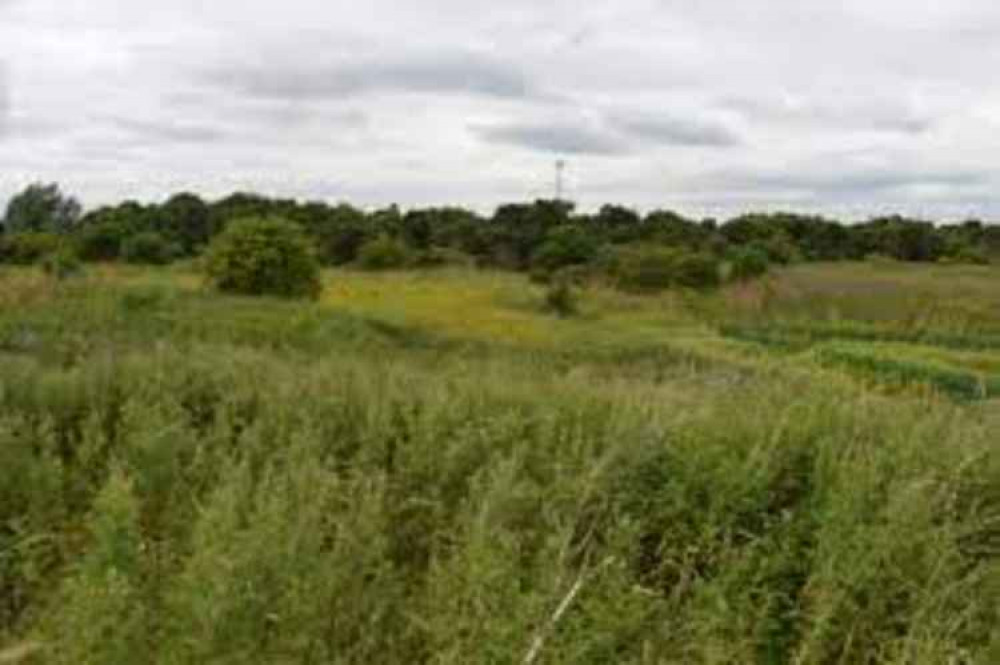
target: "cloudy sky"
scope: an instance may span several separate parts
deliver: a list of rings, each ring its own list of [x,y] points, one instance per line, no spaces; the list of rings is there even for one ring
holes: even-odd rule
[[[0,0],[0,202],[32,180],[58,181],[89,205],[129,198],[156,200],[183,189],[214,197],[237,189],[373,205],[465,204],[487,210],[499,202],[551,195],[555,159],[567,159],[569,193],[585,209],[610,201],[719,217],[746,209],[793,209],[858,217],[890,211],[945,217],[1000,216],[1000,4],[989,0],[624,0],[592,3],[564,0]]]

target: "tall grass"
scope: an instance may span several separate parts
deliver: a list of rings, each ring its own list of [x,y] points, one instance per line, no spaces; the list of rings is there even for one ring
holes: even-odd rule
[[[480,339],[476,345],[364,310],[222,298],[188,291],[169,280],[160,292],[146,282],[64,292],[22,310],[0,312],[6,342],[0,354],[0,646],[42,645],[27,656],[45,663],[609,663],[986,663],[1000,659],[1000,464],[994,432],[981,412],[931,396],[888,396],[813,367],[771,372],[708,338],[685,341],[695,328],[679,314],[670,329],[654,313],[621,315],[643,331],[629,332],[622,321],[555,320],[538,311],[530,325],[556,325],[558,335],[589,342],[578,353]],[[657,354],[644,345],[654,340],[683,351]]]

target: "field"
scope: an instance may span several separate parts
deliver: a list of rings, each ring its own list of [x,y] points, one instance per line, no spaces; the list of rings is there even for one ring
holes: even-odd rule
[[[328,272],[316,303],[228,297],[208,292],[191,268],[88,267],[84,275],[58,282],[33,269],[0,269],[0,661],[37,663],[997,663],[1000,654],[1000,268],[867,262],[794,266],[762,281],[707,294],[680,292],[644,298],[591,287],[580,292],[579,315],[561,318],[544,310],[544,289],[518,274],[457,269],[396,273]]]

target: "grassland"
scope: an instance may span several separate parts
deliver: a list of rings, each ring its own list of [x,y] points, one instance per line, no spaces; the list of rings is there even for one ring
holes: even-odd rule
[[[207,292],[190,269],[91,268],[81,277],[59,283],[29,269],[0,271],[0,661],[56,663],[1000,663],[1000,272],[997,268],[867,264],[798,265],[763,282],[712,293],[635,297],[595,288],[581,292],[579,316],[561,319],[544,312],[543,290],[517,275],[466,270],[376,274],[330,271],[321,300],[309,304],[226,297]]]

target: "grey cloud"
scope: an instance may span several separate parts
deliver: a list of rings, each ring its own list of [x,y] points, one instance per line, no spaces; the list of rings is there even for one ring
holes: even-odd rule
[[[729,147],[740,145],[743,141],[735,132],[723,124],[704,119],[646,115],[614,118],[613,123],[625,132],[646,143],[680,146]]]
[[[108,118],[109,123],[117,129],[122,130],[136,138],[155,142],[174,143],[182,144],[187,143],[215,143],[225,140],[228,136],[228,132],[218,128],[194,124],[141,120],[119,117]]]
[[[598,126],[594,126],[546,122],[472,127],[473,131],[484,140],[491,143],[511,145],[538,151],[571,154],[583,154],[608,156],[625,154],[631,150],[627,140]]]
[[[804,167],[795,172],[764,172],[720,175],[715,178],[720,183],[727,183],[731,186],[753,189],[796,191],[823,195],[846,196],[870,196],[885,192],[904,188],[933,186],[958,189],[979,186],[989,183],[989,176],[985,172],[958,170],[915,170],[904,168],[895,169],[885,168],[874,169],[857,168],[845,163],[843,168],[835,172],[826,171],[809,173]]]
[[[7,134],[9,130],[11,115],[10,92],[9,84],[4,63],[0,62],[0,139],[3,139]]]
[[[834,92],[828,96],[812,95],[763,95],[755,97],[731,97],[722,101],[722,107],[733,109],[753,121],[765,121],[790,127],[796,125],[852,130],[865,130],[915,135],[924,133],[934,128],[935,120],[930,114],[923,112],[900,100],[875,97],[871,95],[839,93]]]
[[[374,92],[461,93],[480,96],[515,99],[532,97],[538,93],[521,69],[509,63],[473,54],[456,52],[450,54],[391,58],[350,64],[263,65],[259,66],[237,65],[210,72],[208,79],[248,96],[277,99],[304,100],[343,98]]]

